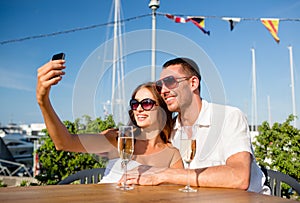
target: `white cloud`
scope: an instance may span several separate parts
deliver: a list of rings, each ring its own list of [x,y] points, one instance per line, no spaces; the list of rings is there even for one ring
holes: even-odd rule
[[[15,89],[20,90],[30,91],[34,91],[34,87],[31,84],[34,79],[35,82],[35,78],[34,77],[30,75],[26,75],[18,72],[5,69],[0,69],[0,87]]]

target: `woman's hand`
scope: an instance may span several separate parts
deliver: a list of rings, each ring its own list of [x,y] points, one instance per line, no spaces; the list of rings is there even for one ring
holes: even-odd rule
[[[60,80],[61,82],[62,76],[66,73],[62,70],[66,68],[64,64],[65,64],[65,60],[55,60],[47,63],[38,69],[37,74],[37,79],[36,94],[37,102],[41,105],[44,103],[45,99],[49,99],[49,93],[52,85],[56,85]]]
[[[161,184],[164,182],[161,173],[165,171],[166,168],[159,168],[143,165],[141,165],[137,167],[129,171],[128,170],[126,183],[130,185],[152,185],[152,186]],[[120,183],[124,182],[124,180],[125,176],[123,174],[123,176],[119,182]]]

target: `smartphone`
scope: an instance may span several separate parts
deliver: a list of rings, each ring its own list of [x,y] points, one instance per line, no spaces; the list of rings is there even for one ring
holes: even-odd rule
[[[63,53],[59,53],[52,56],[52,61],[55,60],[65,59],[65,54]],[[52,76],[54,77],[50,78],[51,79],[59,76]]]
[[[56,54],[52,56],[52,60],[56,60],[65,59],[65,54],[63,53],[60,53]]]

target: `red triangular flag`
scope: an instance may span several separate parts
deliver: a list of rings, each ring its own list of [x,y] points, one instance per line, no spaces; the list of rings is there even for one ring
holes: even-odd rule
[[[186,19],[182,17],[176,16],[170,14],[166,14],[166,17],[172,20],[177,23],[185,23],[188,21]]]

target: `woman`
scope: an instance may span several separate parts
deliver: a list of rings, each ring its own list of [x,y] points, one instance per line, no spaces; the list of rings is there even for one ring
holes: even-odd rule
[[[135,143],[131,166],[129,164],[128,168],[135,167],[141,164],[158,167],[162,167],[183,168],[183,164],[178,150],[169,144],[168,140],[172,129],[173,123],[170,112],[160,95],[156,91],[152,83],[146,83],[138,87],[133,93],[130,102],[131,109],[129,112],[132,123],[135,125]],[[107,167],[105,182],[117,182],[121,176],[121,166],[117,149],[117,139],[118,133],[116,129],[110,129],[98,134],[89,134],[71,135],[59,118],[51,104],[49,96],[51,87],[59,82],[64,74],[65,64],[65,60],[55,60],[47,63],[38,69],[38,78],[36,90],[37,101],[41,110],[48,132],[54,143],[57,150],[62,150],[75,152],[98,153],[107,153],[111,160]]]

